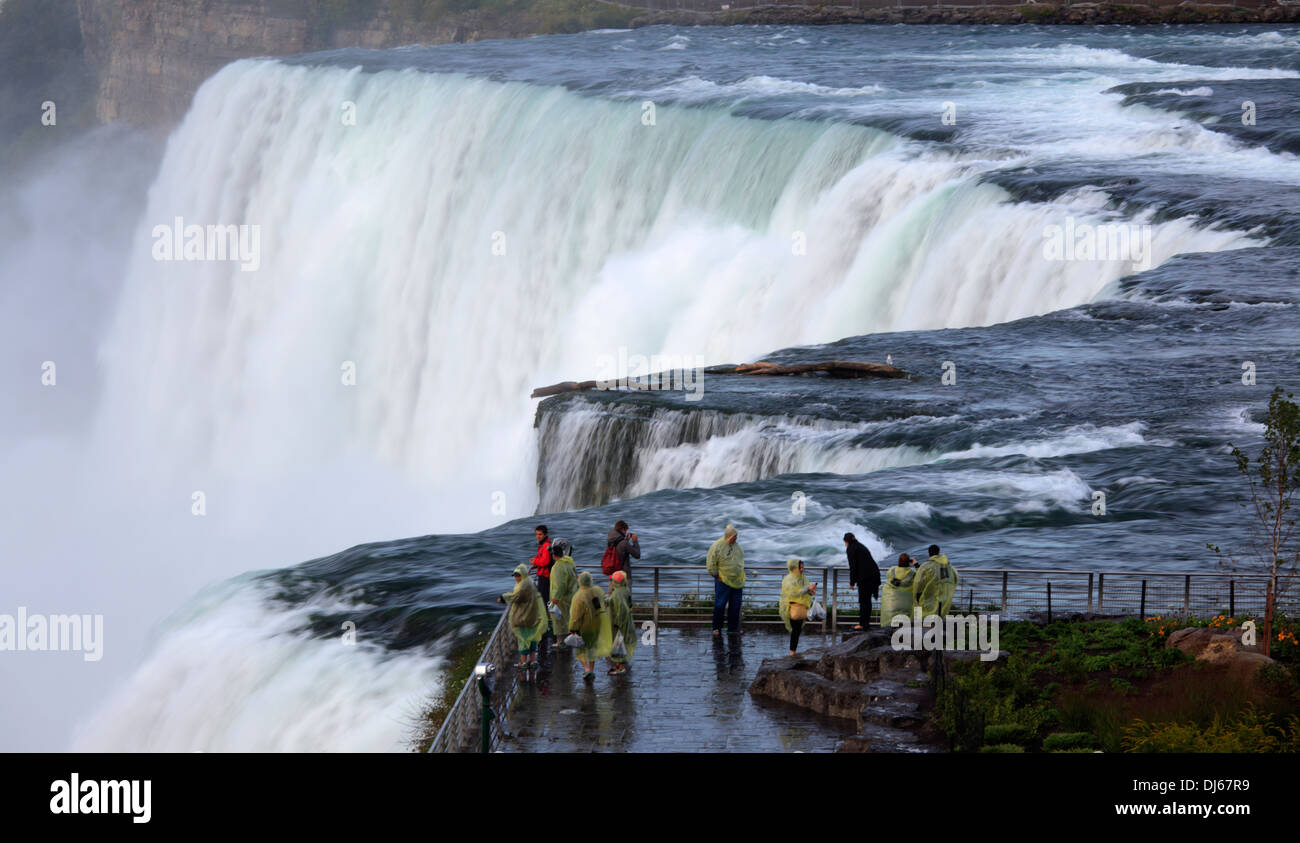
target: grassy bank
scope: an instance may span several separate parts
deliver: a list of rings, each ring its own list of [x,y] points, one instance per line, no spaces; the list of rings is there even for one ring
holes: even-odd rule
[[[1010,656],[997,664],[975,662],[954,667],[941,688],[932,717],[956,751],[1017,752],[1300,752],[1300,656],[1296,645],[1297,621],[1281,618],[1272,650],[1277,663],[1265,666],[1246,681],[1230,676],[1226,665],[1203,662],[1165,645],[1170,634],[1186,626],[1240,627],[1243,618],[1218,618],[1185,621],[1157,618],[1116,621],[1060,621],[1047,625],[1025,622],[1004,623],[1001,628],[1001,646]]]
[[[488,633],[482,633],[456,647],[449,654],[441,691],[418,715],[415,731],[416,736],[412,742],[412,751],[427,752],[452,707],[472,675],[475,667],[488,641]]]

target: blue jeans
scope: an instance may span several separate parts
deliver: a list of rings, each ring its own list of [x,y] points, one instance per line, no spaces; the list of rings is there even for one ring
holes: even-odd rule
[[[721,630],[724,606],[727,610],[727,625],[729,633],[739,632],[743,588],[733,588],[724,583],[720,578],[715,578],[715,596],[712,620],[712,628],[716,631]]]

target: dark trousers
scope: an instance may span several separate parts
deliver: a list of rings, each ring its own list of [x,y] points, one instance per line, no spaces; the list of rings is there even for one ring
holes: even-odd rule
[[[791,629],[789,650],[796,651],[805,620],[791,620]]]
[[[872,594],[859,586],[857,590],[860,612],[860,623],[865,630],[868,627],[871,615],[871,610]]]
[[[537,578],[538,589],[540,593],[547,610],[547,634],[554,634],[553,619],[549,611],[550,597],[550,581],[549,577],[543,577],[539,575]]]
[[[712,621],[712,628],[716,631],[721,629],[724,609],[726,607],[727,628],[730,633],[739,632],[743,588],[733,588],[724,583],[720,578],[715,578],[715,597]]]

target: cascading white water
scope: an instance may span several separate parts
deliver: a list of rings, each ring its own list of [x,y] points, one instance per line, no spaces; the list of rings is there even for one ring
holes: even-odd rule
[[[171,139],[137,234],[124,290],[102,359],[106,374],[95,451],[137,461],[130,474],[186,519],[192,490],[206,490],[211,511],[268,532],[332,543],[474,528],[532,512],[537,501],[531,386],[595,374],[603,355],[661,353],[718,362],[746,359],[773,349],[877,331],[988,324],[1090,301],[1128,271],[1127,263],[1052,262],[1042,259],[1042,229],[1069,214],[1083,221],[1108,219],[1103,196],[1088,192],[1052,205],[1017,203],[978,176],[992,166],[847,124],[744,119],[715,108],[661,107],[654,125],[643,125],[639,103],[605,101],[550,88],[412,71],[376,73],[243,60],[210,78]],[[294,638],[288,618],[259,612],[241,597],[212,606],[166,640],[81,736],[80,746],[96,748],[394,748],[393,711],[426,691],[433,661],[417,654],[381,666],[373,654]],[[710,445],[660,449],[630,489],[731,482],[719,459],[691,449],[737,446],[771,470],[866,470],[871,464],[806,442],[789,452],[738,429]],[[154,261],[152,231],[179,218],[186,224],[259,226],[261,251],[258,271],[244,273],[237,262]],[[1155,264],[1177,253],[1247,246],[1247,237],[1175,220],[1154,225]],[[143,704],[162,688],[174,697],[164,712]],[[270,562],[260,543],[257,558],[230,561],[237,570]],[[237,656],[211,658],[215,636]],[[345,103],[356,105],[356,125],[342,121]],[[847,434],[811,427],[812,439]],[[383,678],[383,694],[357,694]],[[348,724],[385,724],[359,735]],[[835,521],[828,537],[855,526]]]
[[[711,108],[660,108],[654,125],[643,125],[640,107],[534,86],[407,71],[377,74],[246,60],[227,67],[204,85],[171,142],[151,195],[106,359],[110,380],[100,430],[120,447],[146,445],[166,462],[239,478],[254,466],[260,484],[333,459],[374,459],[407,472],[425,490],[412,531],[482,526],[500,518],[492,493],[507,492],[507,518],[531,511],[535,503],[530,387],[555,379],[592,376],[603,353],[667,353],[721,361],[747,358],[772,348],[890,329],[952,327],[1003,321],[1088,301],[1129,270],[1126,262],[1053,262],[1042,258],[1042,229],[1065,215],[1101,220],[1104,197],[1091,193],[1053,205],[1012,203],[1002,190],[976,180],[986,162],[964,162],[859,126],[745,119]],[[188,224],[260,225],[260,269],[245,273],[236,262],[158,262],[151,257],[152,230],[180,217]],[[1177,219],[1154,226],[1155,264],[1177,252],[1229,248],[1250,242],[1238,233],[1201,230]],[[344,103],[355,103],[356,125],[342,120]],[[355,386],[342,383],[346,366],[355,366]]]
[[[559,408],[542,414],[538,420],[540,512],[554,512],[603,504],[614,498],[632,498],[662,489],[708,488],[759,480],[783,474],[824,473],[850,475],[931,462],[1017,455],[1045,458],[1160,442],[1146,439],[1142,422],[1098,427],[1091,424],[1069,427],[1049,435],[949,451],[906,445],[874,447],[861,443],[864,435],[899,425],[921,432],[929,423],[948,420],[917,416],[906,420],[852,423],[802,416],[767,416],[745,413],[722,413],[712,410],[685,411],[665,408],[629,408],[574,398]]]

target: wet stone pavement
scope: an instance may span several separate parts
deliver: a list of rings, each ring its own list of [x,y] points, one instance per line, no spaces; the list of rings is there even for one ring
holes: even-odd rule
[[[741,636],[713,636],[708,628],[660,628],[656,645],[639,645],[626,675],[608,676],[608,661],[602,660],[592,683],[583,682],[581,666],[571,652],[551,650],[543,655],[534,682],[522,683],[506,716],[505,731],[509,736],[500,747],[507,752],[830,752],[857,729],[855,721],[819,716],[788,704],[751,697],[748,689],[763,659],[788,654],[785,632],[751,629]],[[804,635],[800,651],[829,643],[818,635]]]

